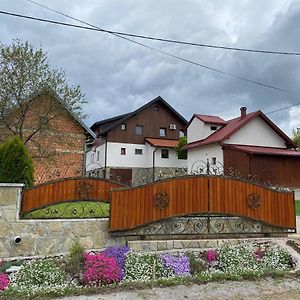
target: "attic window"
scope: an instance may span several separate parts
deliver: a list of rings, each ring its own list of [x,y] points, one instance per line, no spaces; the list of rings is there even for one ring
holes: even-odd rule
[[[217,130],[217,126],[210,126],[210,129],[213,131]]]
[[[159,111],[159,106],[157,105],[155,105],[154,108],[155,111]]]
[[[121,124],[121,130],[125,131],[126,129],[126,124]]]

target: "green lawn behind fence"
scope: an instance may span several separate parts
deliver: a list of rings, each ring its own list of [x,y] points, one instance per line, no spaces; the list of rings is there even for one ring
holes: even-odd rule
[[[300,200],[296,200],[295,203],[296,211],[296,215],[299,216],[300,216]]]
[[[50,206],[33,211],[22,215],[22,218],[27,219],[61,219],[65,218],[70,219],[70,218],[74,219],[79,218],[100,218],[109,217],[109,203],[89,201],[73,201],[75,202],[62,203]]]

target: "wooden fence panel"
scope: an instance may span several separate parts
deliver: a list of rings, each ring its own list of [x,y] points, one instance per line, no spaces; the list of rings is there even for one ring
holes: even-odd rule
[[[225,215],[249,218],[275,226],[292,229],[296,228],[295,219],[295,215],[294,196],[293,192],[279,191],[265,187],[243,180],[225,177],[215,176],[189,176],[178,178],[165,180],[133,188],[124,188],[111,191],[110,231],[117,231],[128,230],[160,220],[177,216],[183,216],[195,214]],[[156,205],[154,197],[158,193],[165,193],[168,197],[168,205],[162,209]],[[256,201],[257,208],[249,205],[249,197],[254,194],[254,206]]]
[[[208,212],[208,177],[198,177],[188,176],[190,177],[179,178],[167,180],[129,189],[124,189],[112,190],[111,195],[110,230],[121,230],[130,229],[162,219],[170,217],[191,214],[201,211]],[[163,192],[168,195],[168,207],[161,209],[155,205],[154,195]]]
[[[109,191],[114,188],[124,187],[124,185],[103,179],[95,178],[69,178],[67,179],[63,179],[39,185],[25,190],[22,196],[21,211],[22,213],[27,212],[50,205],[56,204],[64,202],[85,200],[96,201],[100,201],[109,202]]]
[[[210,212],[238,216],[246,217],[265,222],[269,224],[287,228],[295,228],[295,217],[294,196],[292,192],[287,192],[272,190],[270,188],[259,186],[255,184],[236,179],[220,177],[210,177]],[[260,203],[258,208],[251,208],[249,205],[249,195],[254,194],[259,195]]]

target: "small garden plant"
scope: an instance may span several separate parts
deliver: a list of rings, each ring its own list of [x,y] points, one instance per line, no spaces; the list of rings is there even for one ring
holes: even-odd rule
[[[294,267],[294,263],[288,252],[282,248],[272,243],[263,243],[257,244],[245,243],[237,245],[225,244],[219,248],[177,253],[151,253],[133,252],[126,246],[115,246],[107,248],[100,252],[86,252],[77,241],[71,248],[68,256],[64,258],[31,260],[22,264],[20,270],[9,276],[4,272],[0,273],[0,296],[11,296],[17,298],[27,295],[27,297],[71,295],[75,293],[83,293],[89,289],[110,285],[126,286],[130,284],[146,283],[169,284],[180,284],[186,282],[206,282],[211,280],[224,279],[239,280],[243,278],[258,278],[271,272],[288,271]],[[1,261],[2,271],[5,262]]]

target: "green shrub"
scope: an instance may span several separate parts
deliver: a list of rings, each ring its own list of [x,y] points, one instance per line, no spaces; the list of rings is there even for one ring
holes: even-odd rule
[[[68,272],[74,277],[78,276],[80,278],[83,273],[84,260],[84,256],[83,256],[85,248],[82,246],[77,240],[70,248],[66,264],[66,271]]]
[[[183,149],[182,149],[185,144],[186,146],[187,142],[187,137],[185,136],[180,138],[178,143],[175,147],[175,148],[177,155],[178,159],[187,159],[187,150]]]
[[[0,182],[9,183],[23,183],[27,186],[32,186],[34,181],[33,175],[34,171],[32,160],[30,156],[27,148],[19,137],[15,136],[0,145]]]
[[[190,267],[191,274],[198,274],[206,270],[207,268],[204,260],[201,259],[197,257],[196,256],[195,254],[191,252],[187,252],[186,255],[189,259]]]

